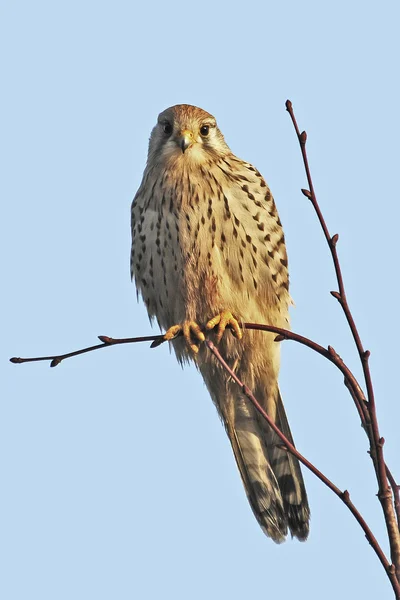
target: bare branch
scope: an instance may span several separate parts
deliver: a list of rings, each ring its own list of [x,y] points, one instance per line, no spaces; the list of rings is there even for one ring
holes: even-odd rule
[[[267,421],[281,439],[286,449],[293,454],[339,497],[348,507],[363,529],[369,542],[374,549],[386,571],[396,593],[400,599],[400,586],[397,580],[394,568],[388,561],[374,536],[366,523],[351,501],[348,491],[343,492],[336,486],[308,460],[302,456],[280,431],[258,403],[254,396],[230,369],[212,342],[206,340],[207,346],[214,355],[229,373],[256,408]],[[353,374],[334,349],[329,345],[327,349],[308,338],[285,329],[270,325],[253,323],[242,323],[245,328],[251,330],[258,330],[277,334],[274,341],[292,340],[311,349],[330,361],[343,373],[345,384],[348,388],[357,408],[364,428],[369,429],[369,414],[366,410],[367,403],[362,390]],[[41,361],[51,361],[51,366],[57,366],[62,360],[110,346],[143,342],[152,342],[151,346],[155,347],[166,341],[163,335],[134,337],[130,338],[113,338],[103,335],[98,337],[102,343],[68,353],[43,357],[25,358],[11,357],[10,361],[16,364]],[[392,479],[392,487],[397,499],[397,508],[399,508],[399,488]],[[388,476],[392,477],[388,468]]]
[[[349,509],[363,530],[368,541],[377,555],[389,578],[397,598],[400,598],[400,585],[397,579],[394,566],[390,564],[371,530],[362,516],[350,499],[350,495],[347,490],[342,491],[297,450],[291,442],[279,429],[259,403],[253,394],[249,389],[236,375],[223,358],[214,344],[210,341],[206,339],[205,343],[214,356],[231,377],[241,389],[243,393],[249,400],[283,442],[284,448],[293,455],[317,477],[342,500]]]
[[[339,302],[346,318],[358,351],[363,370],[367,392],[369,417],[370,421],[369,436],[371,448],[371,454],[374,464],[379,488],[378,495],[382,506],[390,543],[392,561],[396,568],[397,577],[400,582],[400,534],[393,503],[393,497],[389,484],[383,450],[384,440],[380,435],[377,417],[374,393],[369,365],[370,352],[364,348],[347,300],[342,274],[337,251],[338,234],[331,236],[317,201],[309,166],[306,148],[307,135],[305,131],[300,132],[294,113],[291,101],[287,99],[286,108],[291,118],[300,146],[308,183],[310,190],[302,190],[303,194],[310,200],[316,213],[329,247],[334,265],[339,292],[330,292]]]
[[[119,338],[111,338],[107,336],[97,336],[103,343],[88,347],[64,354],[41,357],[25,358],[13,357],[8,360],[15,364],[21,364],[29,362],[51,361],[50,367],[54,367],[60,364],[63,360],[100,349],[114,345],[132,343],[152,341],[152,342],[160,340],[164,342],[163,335],[158,335],[154,336],[150,336],[118,339]]]

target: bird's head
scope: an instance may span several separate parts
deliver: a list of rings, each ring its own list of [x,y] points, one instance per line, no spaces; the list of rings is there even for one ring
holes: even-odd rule
[[[149,162],[167,162],[171,160],[194,163],[203,163],[230,153],[230,149],[225,142],[224,138],[217,125],[214,117],[202,109],[189,105],[182,104],[171,107],[160,113],[156,126],[152,130],[149,146]]]

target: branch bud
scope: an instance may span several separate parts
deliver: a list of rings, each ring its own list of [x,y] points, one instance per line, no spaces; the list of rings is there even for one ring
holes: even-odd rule
[[[150,345],[150,348],[155,348],[160,346],[166,340],[162,339],[156,339],[158,340],[154,340]]]
[[[275,342],[280,342],[286,340],[286,337],[284,335],[278,334],[274,339]]]
[[[336,291],[331,291],[330,294],[340,302],[341,302],[342,299],[340,293]]]
[[[288,99],[285,103],[286,109],[287,111],[291,111],[292,107],[292,102]]]
[[[342,500],[347,503],[350,501],[350,495],[348,491],[349,490],[344,490],[342,494],[341,495]]]
[[[300,134],[299,139],[301,144],[304,146],[307,140],[307,135],[306,131],[304,131]]]
[[[329,345],[328,347],[328,351],[329,353],[332,357],[336,357],[338,356],[336,352],[333,347]]]
[[[366,360],[368,360],[370,356],[370,354],[371,354],[369,350],[366,350],[363,355],[363,359]]]
[[[308,199],[312,200],[312,195],[310,191],[306,189],[303,189],[302,187],[301,191]]]
[[[337,234],[333,235],[331,239],[331,243],[332,247],[336,247],[337,241],[338,243],[339,235],[340,234]]]
[[[51,368],[52,366],[52,368],[57,366],[61,363],[61,359],[57,358],[55,358],[51,361],[50,366]]]

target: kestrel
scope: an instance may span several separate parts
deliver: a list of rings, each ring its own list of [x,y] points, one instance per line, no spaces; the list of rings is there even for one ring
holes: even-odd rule
[[[278,387],[281,344],[274,342],[275,334],[240,329],[243,322],[263,323],[289,328],[288,308],[290,303],[287,256],[281,223],[269,188],[257,168],[235,156],[227,145],[214,117],[200,108],[184,104],[171,107],[160,114],[150,137],[147,163],[141,184],[132,203],[132,233],[131,274],[146,305],[150,320],[156,319],[180,362],[194,361],[201,373],[227,432],[250,505],[263,531],[277,543],[284,541],[288,531],[300,540],[306,540],[309,530],[309,506],[298,460],[282,448],[280,440],[202,343],[208,334],[237,375],[254,393],[258,400],[283,433],[292,441],[291,433]]]

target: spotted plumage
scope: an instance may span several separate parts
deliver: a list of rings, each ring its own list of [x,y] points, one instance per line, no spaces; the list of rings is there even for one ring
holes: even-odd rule
[[[279,348],[272,334],[254,331],[241,332],[236,323],[246,321],[272,324],[283,327],[289,327],[288,309],[290,302],[285,240],[275,203],[266,182],[256,168],[233,155],[217,125],[213,116],[199,108],[187,105],[177,105],[161,113],[151,135],[147,163],[142,182],[132,204],[132,235],[131,274],[146,305],[150,319],[156,319],[160,327],[165,329],[180,363],[193,359],[199,369],[225,426],[251,507],[264,532],[276,542],[282,542],[289,531],[301,541],[308,536],[309,509],[300,467],[296,459],[279,447],[279,440],[201,343],[204,336],[199,326],[219,327],[219,334],[211,331],[210,336],[218,342],[227,323],[236,330],[236,338],[227,330],[220,342],[220,349],[236,373],[255,394],[265,409],[290,440],[291,434],[278,388]],[[171,339],[181,328],[185,336]]]

